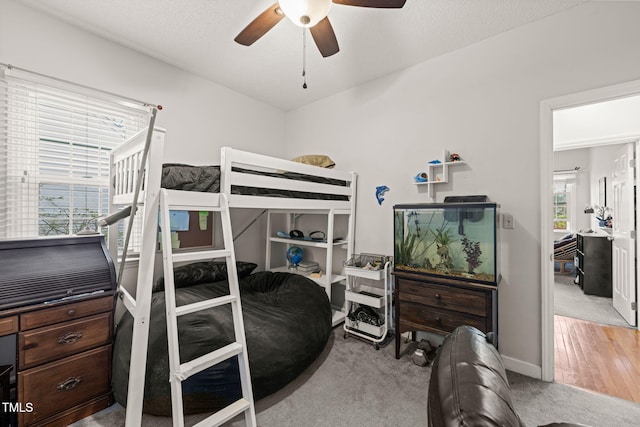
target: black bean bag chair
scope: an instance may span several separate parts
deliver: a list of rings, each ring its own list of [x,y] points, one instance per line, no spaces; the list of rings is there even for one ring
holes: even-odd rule
[[[287,273],[259,272],[248,276],[239,262],[240,290],[254,400],[258,400],[284,387],[305,370],[323,351],[332,329],[330,304],[324,289],[311,280],[299,275]],[[171,416],[171,402],[168,361],[168,347],[166,333],[165,298],[161,281],[153,289],[143,411],[148,414]],[[237,356],[193,376],[183,382],[184,414],[217,411],[241,397]],[[183,316],[178,319],[181,362],[189,361],[232,342],[234,338],[231,308],[227,305]],[[178,306],[228,294],[226,272],[211,273],[205,263],[196,263],[183,270],[176,269],[176,298]],[[115,400],[126,407],[133,321],[128,311],[121,319],[117,326],[114,346],[112,383]],[[194,274],[193,265],[199,266]],[[218,281],[200,283],[212,279]]]

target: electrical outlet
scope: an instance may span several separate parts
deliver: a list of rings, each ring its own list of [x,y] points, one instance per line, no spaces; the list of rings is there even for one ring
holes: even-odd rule
[[[502,216],[503,224],[502,224],[504,229],[513,229],[514,227],[514,220],[512,215],[504,213]]]

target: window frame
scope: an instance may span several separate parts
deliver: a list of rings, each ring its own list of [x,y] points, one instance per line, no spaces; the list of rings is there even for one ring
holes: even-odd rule
[[[132,135],[148,125],[152,106],[98,90],[0,64],[0,128],[0,189],[4,193],[0,198],[0,238],[42,238],[41,223],[45,209],[43,199],[43,187],[57,188],[60,194],[68,193],[67,200],[62,195],[60,211],[68,210],[67,234],[55,233],[47,235],[72,235],[78,231],[78,227],[96,223],[95,218],[109,213],[109,152],[124,142]],[[75,210],[74,197],[90,194],[97,190],[95,215],[74,217]],[[90,173],[74,175],[74,163],[77,149],[85,150],[84,168]],[[42,148],[48,144],[49,163],[42,155]],[[65,213],[55,220],[65,223]],[[106,227],[99,230],[104,234],[108,233]]]
[[[563,233],[571,233],[575,232],[576,216],[576,183],[575,174],[554,174],[553,178],[552,201],[554,232]],[[557,215],[559,208],[563,208],[566,212],[564,218]],[[566,228],[556,228],[556,224],[563,221],[566,222]],[[564,203],[557,203],[557,196],[564,195],[565,201]],[[558,191],[557,187],[561,185],[564,187],[562,191]]]

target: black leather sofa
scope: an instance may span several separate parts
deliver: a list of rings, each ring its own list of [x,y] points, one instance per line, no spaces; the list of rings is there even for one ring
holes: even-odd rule
[[[496,426],[520,427],[524,425],[514,408],[511,399],[511,393],[501,356],[485,334],[475,328],[468,326],[460,326],[446,337],[435,358],[430,380],[428,394],[428,427]],[[547,427],[586,427],[581,424],[561,423],[551,423]]]

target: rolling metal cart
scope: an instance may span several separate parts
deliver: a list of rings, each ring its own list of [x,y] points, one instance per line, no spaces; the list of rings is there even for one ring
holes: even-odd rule
[[[393,316],[391,315],[392,289],[391,274],[392,262],[391,257],[371,254],[359,254],[354,256],[345,263],[346,286],[345,293],[345,310],[347,314],[344,325],[344,339],[351,335],[372,342],[376,350],[390,342],[393,335],[391,325]]]

